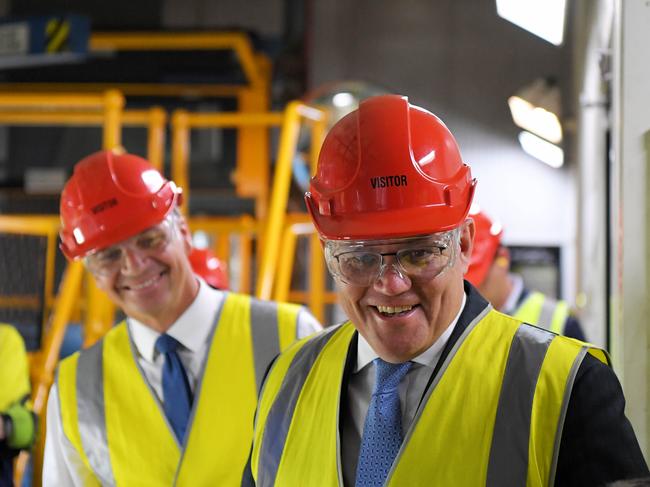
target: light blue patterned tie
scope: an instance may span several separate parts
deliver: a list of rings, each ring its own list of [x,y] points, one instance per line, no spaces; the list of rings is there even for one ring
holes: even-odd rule
[[[388,363],[378,358],[374,360],[376,381],[365,422],[356,475],[356,487],[378,487],[383,486],[395,458],[401,446],[402,441],[401,412],[398,388],[400,382],[411,367],[412,362],[397,364]]]
[[[176,351],[180,345],[178,341],[169,335],[161,334],[156,341],[155,347],[165,358],[162,377],[164,411],[170,423],[179,442],[183,443],[192,403],[192,395],[187,376],[184,368]]]

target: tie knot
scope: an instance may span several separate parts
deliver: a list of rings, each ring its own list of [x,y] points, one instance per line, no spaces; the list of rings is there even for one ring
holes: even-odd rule
[[[375,374],[376,380],[373,394],[381,394],[390,392],[397,388],[399,384],[410,368],[413,362],[407,362],[395,364],[384,361],[380,358],[374,359],[375,367]]]
[[[181,345],[179,341],[167,334],[163,334],[158,337],[155,344],[155,348],[161,353],[164,354],[176,351]]]

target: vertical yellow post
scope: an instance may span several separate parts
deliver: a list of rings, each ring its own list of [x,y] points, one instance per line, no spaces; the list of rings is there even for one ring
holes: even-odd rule
[[[239,197],[254,197],[256,202],[255,214],[258,219],[263,219],[267,212],[267,206],[270,166],[269,129],[264,126],[239,127],[237,134],[237,159],[234,180],[237,193]],[[238,112],[243,113],[264,113],[268,108],[268,88],[265,83],[257,87],[242,89],[238,97]]]
[[[103,149],[113,149],[121,146],[122,111],[124,106],[124,97],[118,90],[108,90],[105,94],[105,107],[104,111],[105,115],[103,127]]]
[[[43,289],[45,306],[44,306],[42,326],[43,333],[45,333],[46,326],[49,315],[53,305],[53,297],[54,289],[55,271],[56,249],[58,238],[58,234],[56,229],[54,229],[47,235],[47,241],[45,265],[45,280]]]
[[[278,264],[278,270],[276,273],[276,281],[274,293],[274,299],[278,301],[285,302],[289,299],[289,292],[291,288],[291,280],[293,272],[293,266],[295,258],[295,252],[297,239],[297,235],[293,230],[292,225],[286,225],[282,238],[282,242]]]
[[[147,156],[152,165],[162,173],[164,173],[164,158],[165,134],[166,112],[160,107],[152,107],[149,111],[149,121],[147,147]]]
[[[172,178],[177,185],[183,190],[183,203],[180,208],[181,212],[187,217],[189,214],[189,202],[190,198],[189,189],[189,176],[188,172],[189,158],[190,131],[189,124],[189,116],[187,110],[176,110],[172,116],[172,159],[171,168]]]
[[[282,125],[280,142],[276,164],[269,214],[264,234],[261,264],[256,289],[256,297],[263,299],[270,299],[272,295],[274,278],[276,269],[278,252],[288,198],[292,167],[292,158],[296,149],[300,117],[298,112],[299,102],[290,102],[284,112],[284,121]]]

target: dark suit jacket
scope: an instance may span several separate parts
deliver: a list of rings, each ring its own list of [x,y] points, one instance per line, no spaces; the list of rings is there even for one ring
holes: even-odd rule
[[[569,402],[561,439],[555,485],[559,487],[572,486],[599,487],[616,480],[647,476],[649,472],[631,425],[624,414],[625,402],[620,384],[612,369],[588,353],[578,371]],[[484,299],[469,283],[465,282],[465,290],[468,297],[466,305],[429,381],[432,382],[453,346],[469,324],[488,304]],[[347,381],[356,358],[356,334],[348,352],[341,400],[346,401]],[[254,486],[249,461],[242,480],[242,486]]]

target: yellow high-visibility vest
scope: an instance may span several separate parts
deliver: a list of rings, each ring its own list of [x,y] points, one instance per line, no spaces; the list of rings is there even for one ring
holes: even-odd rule
[[[516,318],[527,323],[533,324],[558,334],[563,334],[566,320],[569,315],[569,309],[568,304],[564,301],[557,301],[539,292],[531,292],[512,315]]]
[[[608,361],[605,352],[573,339],[557,336],[547,331],[521,322],[487,307],[466,329],[453,347],[423,399],[387,479],[387,486],[445,486],[464,487],[545,486],[552,485],[564,418],[574,378],[585,354],[589,352],[604,362]],[[263,388],[257,413],[251,469],[258,487],[277,486],[326,487],[343,485],[339,437],[339,412],[345,362],[355,330],[350,322],[297,343],[276,360]]]
[[[195,386],[195,397],[184,444],[179,444],[166,418],[162,405],[150,388],[138,365],[125,322],[116,326],[96,345],[61,362],[57,379],[63,430],[87,467],[95,475],[96,485],[139,486],[222,486],[239,485],[251,444],[258,386],[268,365],[279,351],[289,346],[296,338],[299,306],[260,301],[244,295],[228,293],[214,328],[202,375]]]
[[[1,362],[0,369],[0,412],[7,410],[11,404],[21,400],[30,393],[30,388],[28,362],[23,339],[15,328],[6,324],[0,324],[0,358]]]

